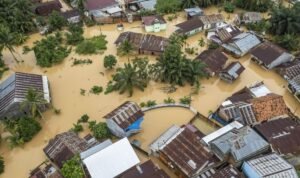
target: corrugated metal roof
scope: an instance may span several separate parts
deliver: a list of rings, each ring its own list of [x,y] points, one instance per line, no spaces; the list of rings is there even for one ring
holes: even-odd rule
[[[81,153],[80,152],[80,156],[82,160],[96,153],[113,144],[111,140],[109,139],[99,144],[94,146],[95,147],[92,147],[85,151]]]

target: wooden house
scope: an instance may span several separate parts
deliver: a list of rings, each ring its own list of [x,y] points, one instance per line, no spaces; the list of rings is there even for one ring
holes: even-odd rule
[[[34,12],[38,15],[44,16],[48,16],[50,14],[54,11],[56,11],[60,12],[60,10],[62,7],[62,5],[59,0],[52,0],[54,1],[43,2],[35,5],[34,10]]]

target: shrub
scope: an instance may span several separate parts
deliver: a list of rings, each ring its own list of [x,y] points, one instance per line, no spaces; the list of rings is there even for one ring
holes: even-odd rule
[[[80,90],[80,94],[84,96],[86,91],[87,90],[81,89]]]
[[[185,48],[185,52],[188,54],[192,54],[191,55],[195,53],[195,48],[193,47],[189,48]]]
[[[107,55],[109,56],[105,56],[104,59],[104,67],[110,69],[111,69],[117,64],[117,60],[115,56],[113,55]]]
[[[77,123],[84,123],[88,122],[89,118],[90,117],[86,114],[82,115],[80,119],[79,119]]]
[[[96,121],[92,121],[90,122],[89,123],[89,129],[91,130],[92,134],[96,139],[101,140],[106,139],[111,137],[111,134],[108,128],[106,123],[102,122],[96,123]]]
[[[99,86],[94,86],[90,89],[90,93],[97,94],[98,95],[99,94],[103,91],[103,87]]]
[[[66,161],[63,165],[62,170],[61,168],[61,172],[63,176],[63,177],[68,178],[85,178],[84,173],[81,166],[81,160],[79,156],[77,155],[71,159]]]
[[[61,30],[67,23],[66,19],[61,15],[60,14],[59,12],[55,11],[54,11],[49,15],[48,19],[49,27],[49,31]]]
[[[73,124],[73,128],[71,130],[76,133],[82,132],[83,130],[83,126],[80,124]]]
[[[107,42],[104,35],[98,35],[100,36],[96,36],[89,39],[86,39],[78,44],[75,51],[76,51],[76,53],[85,55],[88,54],[96,54],[102,52],[102,51],[107,49],[106,46]]]
[[[0,156],[0,174],[4,172],[5,164],[4,165],[4,160],[2,156]]]
[[[191,104],[191,100],[192,101],[190,96],[184,96],[186,97],[180,98],[180,102],[181,104],[190,105]]]
[[[167,104],[174,104],[175,102],[175,100],[169,97],[166,99],[164,99],[164,103]]]
[[[70,32],[65,33],[66,39],[67,44],[70,45],[76,45],[83,41],[84,39],[83,34],[83,30],[81,26],[82,25],[76,24],[70,24],[68,28],[68,31]]]
[[[224,11],[228,13],[233,13],[235,9],[235,6],[230,2],[226,1],[224,4]]]

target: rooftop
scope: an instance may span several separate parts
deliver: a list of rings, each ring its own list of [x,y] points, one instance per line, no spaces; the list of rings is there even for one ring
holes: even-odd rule
[[[299,122],[288,118],[280,118],[282,119],[271,120],[267,122],[264,122],[254,127],[258,132],[259,133],[271,144],[273,149],[279,154],[295,154],[300,152],[300,126]]]
[[[254,159],[245,162],[243,166],[243,172],[248,176],[252,176],[257,175],[257,177],[281,177],[296,178],[298,177],[296,172],[293,166],[288,163],[282,158],[276,154],[272,153],[274,154],[271,154]]]
[[[120,140],[95,153],[84,159],[83,158],[83,162],[92,178],[113,178],[119,175],[140,163],[140,161],[127,138],[124,138]]]
[[[152,16],[144,16],[142,17],[142,21],[144,24],[144,25],[148,26],[153,25],[157,23],[164,24],[166,24],[166,22],[164,18],[162,16],[158,15],[154,15]]]
[[[257,121],[259,122],[274,118],[281,116],[289,115],[288,114],[288,109],[284,101],[282,96],[275,94],[272,93],[262,97],[256,98],[250,100],[250,103],[252,103],[252,107]]]
[[[222,14],[213,14],[209,15],[199,16],[199,18],[205,26],[207,24],[212,24],[217,23],[224,22],[224,18],[223,18]]]
[[[245,69],[240,62],[233,62],[229,64],[222,72],[224,72],[233,77],[236,79]]]
[[[300,75],[300,60],[294,59],[296,60],[294,60],[290,62],[284,63],[278,66],[277,65],[277,70],[281,76],[288,80],[290,80],[299,75]]]
[[[205,63],[206,65],[207,70],[209,70],[209,72],[220,72],[223,68],[223,67],[228,59],[226,55],[218,49],[214,49],[216,50],[206,50],[201,53],[201,54],[196,57],[196,59],[201,61]]]
[[[175,26],[179,28],[178,31],[180,33],[186,33],[193,30],[198,28],[203,27],[203,25],[202,21],[198,18],[193,18],[191,19],[186,21],[178,24]]]
[[[118,2],[115,0],[86,0],[85,3],[85,8],[90,11],[93,10],[100,10],[114,5],[118,5]]]

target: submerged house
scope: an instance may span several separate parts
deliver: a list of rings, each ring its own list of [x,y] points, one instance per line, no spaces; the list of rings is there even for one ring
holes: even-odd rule
[[[233,37],[224,43],[223,42],[222,46],[225,50],[231,54],[236,57],[241,57],[248,53],[249,51],[257,46],[262,42],[260,40],[254,33],[250,32],[243,32]]]
[[[50,163],[44,162],[44,163],[40,165],[36,168],[30,172],[30,174],[29,178],[64,178],[61,174],[57,168]]]
[[[249,160],[245,162],[244,163],[242,167],[243,172],[247,177],[256,178],[274,177],[283,178],[283,177],[290,178],[298,178],[297,172],[296,172],[295,168],[278,155],[273,153],[268,155],[263,156],[253,159]]]
[[[300,75],[300,60],[298,59],[296,59],[290,62],[284,63],[276,67],[275,69],[284,79],[289,80],[290,80],[299,75]]]
[[[200,175],[198,178],[244,178],[244,175],[236,168],[232,165],[230,164],[228,165],[221,165],[220,167],[216,168],[212,168],[209,170],[201,174]]]
[[[296,99],[300,102],[300,75],[297,76],[290,80],[288,80],[288,90],[293,94]]]
[[[201,8],[197,7],[191,7],[193,8],[188,8],[184,9],[185,13],[186,13],[187,19],[188,20],[192,18],[204,15],[204,12]]]
[[[195,126],[191,125],[187,125],[180,127],[175,125],[170,128],[151,144],[150,146],[152,153],[159,155],[160,159],[166,164],[174,171],[176,175],[183,178],[198,177],[204,172],[209,170],[217,165],[219,160],[215,157],[205,145],[200,142],[204,135]]]
[[[71,10],[63,12],[60,14],[70,23],[79,23],[81,19],[80,20],[80,15],[79,11],[74,9],[75,10]]]
[[[206,65],[205,69],[207,73],[211,76],[213,76],[217,74],[222,71],[228,59],[226,55],[220,50],[218,49],[214,49],[216,50],[206,50],[196,57],[195,60],[199,60],[205,64]]]
[[[260,65],[267,69],[272,69],[284,63],[292,61],[294,58],[294,56],[286,51],[286,50],[270,42],[267,41],[254,48],[251,52],[250,51],[252,60],[256,62]]]
[[[222,135],[214,140],[210,142],[210,147],[211,149],[219,159],[223,161],[227,161],[235,166],[240,166],[244,160],[250,159],[263,153],[269,151],[269,144],[258,134],[254,130],[248,126],[246,126],[241,128],[232,130]]]
[[[164,52],[165,48],[168,44],[168,39],[163,37],[153,35],[149,34],[145,34],[132,32],[124,32],[122,33],[121,33],[115,42],[116,46],[118,46],[121,44],[126,40],[127,40],[133,45],[134,49],[135,50],[136,50],[138,54],[161,55]]]
[[[146,32],[159,32],[165,30],[166,30],[167,26],[167,24],[165,20],[162,16],[158,15],[155,15],[151,16],[143,16],[142,18],[142,22],[144,26]]]
[[[28,108],[24,108],[24,111],[21,110],[21,103],[26,100],[26,96],[29,89],[33,89],[42,94],[46,104],[39,105],[40,111],[45,111],[50,103],[51,100],[50,95],[49,84],[47,76],[32,74],[16,72],[17,73],[13,74],[0,84],[0,118],[5,118],[5,117],[9,118],[26,114],[28,112]]]
[[[64,162],[72,158],[73,156],[82,152],[89,148],[98,143],[95,139],[90,137],[86,137],[85,139],[80,138],[75,132],[69,131],[70,132],[66,132],[56,135],[55,138],[51,139],[47,145],[43,150],[44,152],[47,156],[54,164],[60,168],[62,168]]]
[[[283,155],[287,157],[291,157],[299,156],[300,152],[300,123],[296,120],[295,120],[288,118],[279,118],[281,119],[272,120],[265,122],[255,126],[254,129],[261,135],[262,135],[264,139],[268,141],[271,146],[272,150],[274,151],[280,155]]]
[[[255,23],[260,22],[262,19],[262,15],[258,12],[244,12],[246,13],[238,14],[236,16],[234,22],[238,25],[242,24]]]
[[[212,28],[216,28],[224,25],[224,19],[222,15],[220,14],[213,14],[211,15],[207,15],[195,17],[191,19],[176,25],[176,32],[180,34],[185,34],[183,35],[191,36],[200,32],[204,30],[207,30]]]
[[[224,26],[212,29],[208,31],[207,38],[208,39],[213,42],[220,45],[227,42],[228,41],[242,32],[239,28],[230,24]]]
[[[219,73],[219,77],[223,80],[229,83],[231,83],[237,79],[245,69],[240,62],[233,62],[231,63],[223,70]]]
[[[107,125],[111,132],[116,136],[121,138],[130,136],[132,134],[140,132],[141,129],[140,126],[144,118],[143,119],[144,114],[141,109],[136,103],[129,101],[127,101],[115,109],[111,112],[104,116],[106,120]]]
[[[34,10],[35,14],[43,16],[47,16],[53,12],[53,11],[57,11],[60,12],[60,10],[62,7],[62,5],[59,0],[52,0],[54,1],[49,1],[37,4],[34,5]]]
[[[111,140],[107,140],[104,142],[91,148],[82,154],[81,155],[81,159],[85,168],[88,177],[95,178],[114,178],[129,170],[140,163],[139,159],[127,138],[124,138],[112,144]]]

